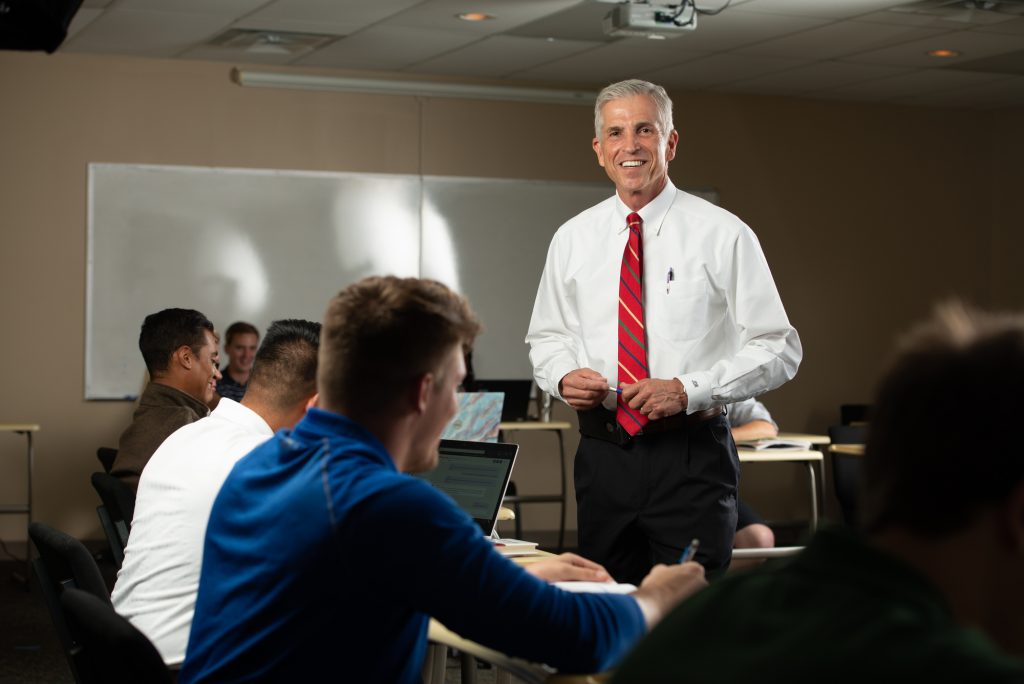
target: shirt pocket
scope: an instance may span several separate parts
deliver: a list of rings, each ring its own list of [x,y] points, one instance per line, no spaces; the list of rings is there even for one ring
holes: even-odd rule
[[[649,335],[676,342],[700,339],[706,334],[714,318],[714,300],[713,291],[706,278],[682,279],[678,277],[670,283],[655,287],[645,299],[646,317]]]

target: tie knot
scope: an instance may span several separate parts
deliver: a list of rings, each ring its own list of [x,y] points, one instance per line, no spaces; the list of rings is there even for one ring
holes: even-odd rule
[[[641,229],[642,223],[642,219],[638,213],[634,212],[627,215],[627,225],[630,230],[639,233]]]

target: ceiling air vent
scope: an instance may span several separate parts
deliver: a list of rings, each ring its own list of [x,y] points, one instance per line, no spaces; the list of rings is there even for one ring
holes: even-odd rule
[[[296,56],[306,54],[340,37],[335,35],[278,31],[242,29],[230,29],[209,40],[209,45],[227,49],[232,49],[247,53],[292,55]]]

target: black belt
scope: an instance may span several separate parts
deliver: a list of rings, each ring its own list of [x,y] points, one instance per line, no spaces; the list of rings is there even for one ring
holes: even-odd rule
[[[722,406],[715,406],[705,410],[687,414],[683,412],[661,419],[648,422],[635,436],[630,437],[616,420],[616,412],[600,406],[593,409],[578,412],[579,428],[582,435],[622,445],[627,444],[630,440],[665,432],[692,428],[722,414],[724,410]]]

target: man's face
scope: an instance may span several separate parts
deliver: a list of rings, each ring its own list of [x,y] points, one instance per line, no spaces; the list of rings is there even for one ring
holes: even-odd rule
[[[602,129],[599,137],[594,138],[593,145],[599,162],[615,185],[620,198],[634,210],[641,208],[658,195],[665,186],[668,175],[668,162],[674,158],[678,139],[676,131],[662,131],[659,126],[657,109],[651,98],[642,95],[608,101],[602,108]]]
[[[437,465],[440,436],[445,426],[454,416],[458,408],[457,391],[465,376],[465,364],[461,345],[456,344],[451,349],[434,378],[433,385],[428,390],[425,410],[418,424],[406,468],[406,472],[422,472],[432,469]]]
[[[225,351],[228,357],[228,370],[237,374],[247,374],[251,371],[258,344],[258,336],[251,333],[240,333],[233,336],[231,342],[225,345]]]
[[[209,330],[204,330],[204,343],[193,355],[193,361],[190,373],[190,394],[205,403],[209,403],[213,398],[216,392],[216,381],[222,377],[218,367],[219,361],[218,343],[215,336]]]

